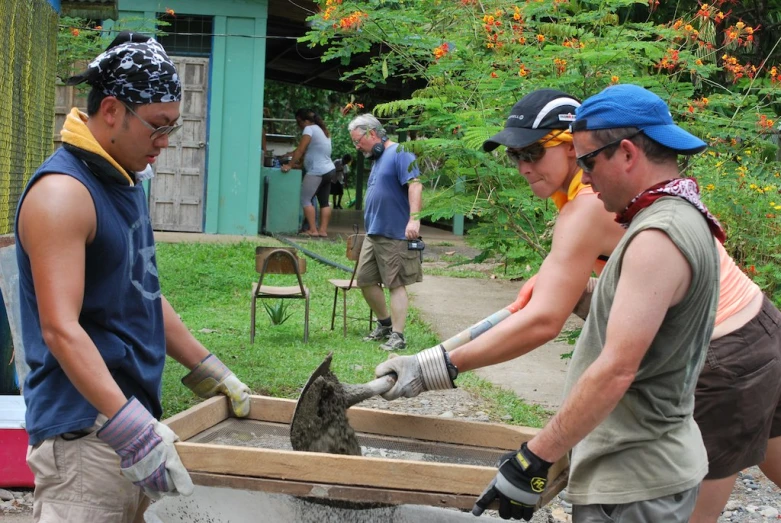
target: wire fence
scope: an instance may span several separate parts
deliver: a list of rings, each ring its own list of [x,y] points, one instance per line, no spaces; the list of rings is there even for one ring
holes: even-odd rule
[[[57,15],[46,0],[0,0],[0,33],[5,41],[0,46],[0,234],[5,234],[13,231],[16,206],[26,183],[37,168],[52,151],[52,145],[55,92],[54,88],[56,60]]]

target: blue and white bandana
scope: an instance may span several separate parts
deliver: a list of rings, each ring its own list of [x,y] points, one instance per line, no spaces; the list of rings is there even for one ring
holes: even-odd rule
[[[86,71],[67,80],[66,85],[75,85],[85,82],[109,96],[114,96],[120,101],[132,104],[141,104],[175,102],[181,100],[181,83],[173,61],[168,56],[161,44],[151,37],[123,30],[112,42],[107,49],[91,62]]]

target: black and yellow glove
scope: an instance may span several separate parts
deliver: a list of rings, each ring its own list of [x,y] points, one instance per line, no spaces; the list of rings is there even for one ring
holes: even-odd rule
[[[499,497],[499,514],[502,519],[522,519],[527,521],[531,520],[538,501],[547,483],[547,475],[552,464],[540,458],[528,449],[527,444],[523,443],[518,451],[505,454],[499,460],[498,471],[496,476],[477,500],[472,510],[473,515],[480,516],[483,512],[495,499]]]

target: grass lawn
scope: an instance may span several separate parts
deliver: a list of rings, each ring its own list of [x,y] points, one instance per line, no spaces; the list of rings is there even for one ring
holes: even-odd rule
[[[249,344],[251,286],[258,276],[254,269],[254,250],[256,243],[243,242],[232,244],[183,243],[176,244],[157,243],[157,257],[163,292],[194,335],[257,394],[295,399],[308,377],[329,351],[334,351],[332,368],[343,383],[362,383],[372,380],[374,367],[389,355],[361,339],[368,330],[368,307],[357,289],[348,293],[348,315],[367,319],[348,322],[348,336],[342,337],[340,308],[337,310],[336,330],[329,330],[334,291],[327,279],[344,277],[348,273],[308,258],[304,282],[311,294],[309,343],[303,344],[303,300],[287,300],[291,317],[281,325],[273,325],[262,305],[258,304],[255,344]],[[550,414],[543,408],[526,404],[512,393],[498,388],[470,373],[464,373],[457,384],[489,400],[494,407],[489,414],[498,419],[509,414],[513,419],[505,422],[540,427]],[[170,359],[163,378],[163,396],[164,416],[168,417],[199,402],[179,381],[187,371]],[[413,354],[439,342],[429,325],[424,323],[415,309],[411,307],[405,332],[410,346],[400,354]],[[328,259],[350,267],[350,262],[345,258],[345,241],[309,241],[301,240],[300,244]],[[295,277],[268,275],[265,281],[270,284],[289,285]],[[273,245],[277,242],[270,238],[260,238],[257,244]]]

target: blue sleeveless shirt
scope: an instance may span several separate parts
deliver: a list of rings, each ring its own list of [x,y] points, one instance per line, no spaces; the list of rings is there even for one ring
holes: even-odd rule
[[[79,322],[95,344],[113,377],[127,398],[134,396],[158,419],[162,413],[160,401],[162,373],[166,355],[161,294],[156,265],[154,240],[144,191],[141,186],[127,186],[109,180],[103,181],[89,170],[86,164],[64,148],[60,148],[46,160],[30,180],[20,200],[17,214],[31,186],[48,173],[68,174],[89,189],[95,208],[97,221],[95,240],[85,248],[84,296]],[[75,388],[43,340],[30,263],[16,232],[23,342],[26,361],[30,367],[23,391],[27,408],[26,427],[31,445],[57,435],[91,427],[99,413]]]

